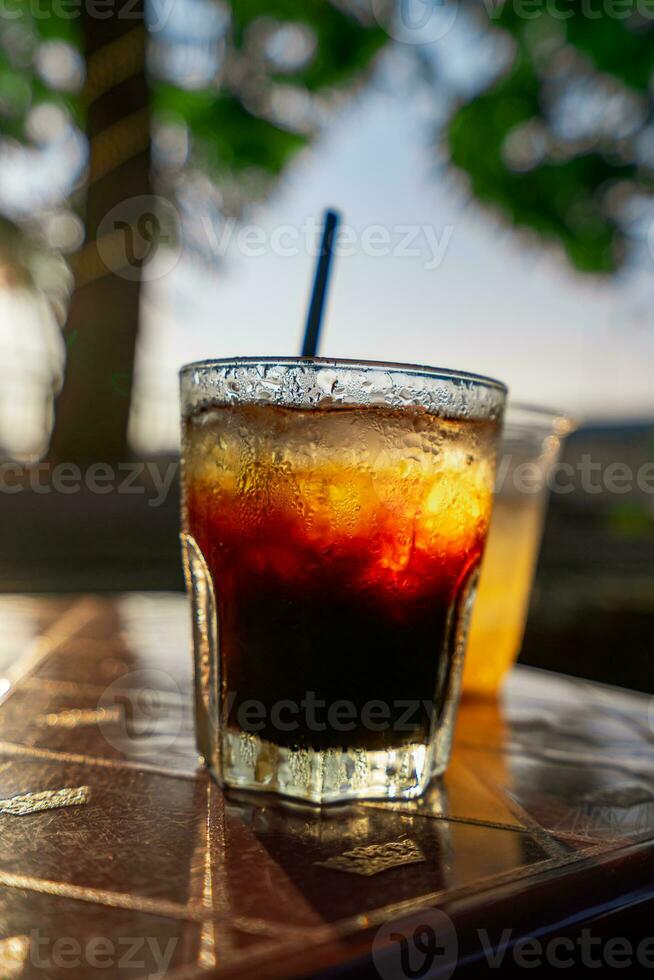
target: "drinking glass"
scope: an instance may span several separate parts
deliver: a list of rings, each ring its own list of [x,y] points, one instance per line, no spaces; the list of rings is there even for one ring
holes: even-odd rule
[[[404,798],[418,795],[447,766],[469,615],[492,505],[495,453],[506,390],[499,382],[465,373],[406,365],[307,358],[247,358],[191,364],[181,370],[184,567],[193,610],[198,747],[222,785],[277,793],[318,803],[359,798]]]
[[[550,475],[559,457],[563,440],[575,425],[563,414],[547,409],[509,402],[506,410],[497,470],[496,497],[469,634],[463,674],[463,692],[467,695],[489,696],[496,693],[505,675],[518,656],[521,648],[537,558],[541,542],[549,491]]]

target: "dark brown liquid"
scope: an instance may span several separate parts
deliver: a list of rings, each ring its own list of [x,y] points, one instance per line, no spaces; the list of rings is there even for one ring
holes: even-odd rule
[[[490,505],[489,433],[473,423],[448,423],[423,414],[369,409],[311,412],[249,406],[211,410],[211,416],[189,421],[186,432],[186,524],[204,556],[214,583],[218,612],[223,693],[230,727],[250,731],[275,744],[317,749],[336,747],[384,748],[426,741],[447,696],[464,591],[480,559]],[[473,507],[457,496],[457,480],[463,493],[476,493]],[[450,503],[451,512],[442,512],[441,501]]]

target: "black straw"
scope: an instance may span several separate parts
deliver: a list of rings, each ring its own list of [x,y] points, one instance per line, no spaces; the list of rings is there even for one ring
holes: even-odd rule
[[[339,213],[328,209],[325,213],[322,239],[317,263],[305,329],[302,351],[302,357],[315,357],[318,351],[320,339],[320,331],[324,313],[325,301],[333,253],[333,240],[340,218]]]

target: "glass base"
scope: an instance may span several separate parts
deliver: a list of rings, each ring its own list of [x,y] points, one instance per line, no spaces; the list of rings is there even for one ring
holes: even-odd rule
[[[424,744],[409,744],[393,749],[374,751],[358,748],[316,750],[282,747],[260,739],[256,735],[228,730],[223,737],[221,772],[212,771],[222,785],[235,788],[273,793],[317,804],[342,802],[361,799],[410,799],[422,794],[431,780],[444,771],[447,759],[438,760],[432,747]]]

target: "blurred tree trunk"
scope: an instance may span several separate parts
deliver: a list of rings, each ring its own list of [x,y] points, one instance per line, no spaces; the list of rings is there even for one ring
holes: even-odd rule
[[[130,15],[97,11],[93,4],[82,4],[87,71],[85,94],[90,160],[85,212],[86,242],[73,261],[75,285],[64,334],[68,353],[64,385],[56,404],[56,417],[49,455],[56,460],[115,461],[126,458],[134,356],[139,322],[141,256],[135,246],[141,239],[136,230],[137,212],[144,207],[133,198],[150,195],[150,126],[149,103],[145,72],[146,34],[144,20],[144,0],[130,4]]]

